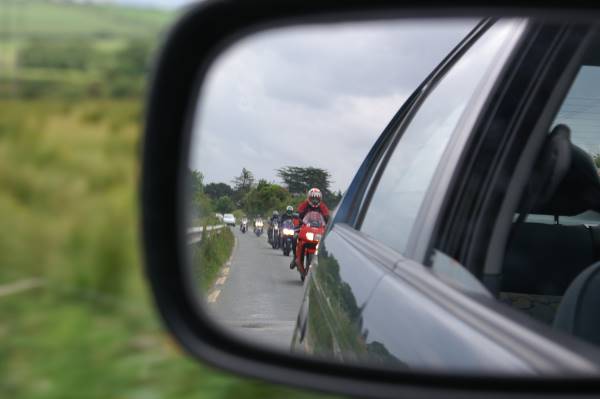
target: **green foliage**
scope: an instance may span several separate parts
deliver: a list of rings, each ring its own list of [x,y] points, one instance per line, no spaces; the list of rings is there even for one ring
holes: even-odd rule
[[[214,231],[208,231],[205,226],[202,237],[197,249],[193,249],[192,257],[200,283],[203,292],[208,292],[209,288],[213,285],[220,269],[225,263],[231,254],[234,243],[234,238],[233,234],[229,228],[224,228]]]
[[[284,209],[291,201],[291,197],[288,191],[284,188],[276,184],[269,183],[264,180],[261,180],[256,187],[249,192],[246,197],[244,210],[250,215],[254,215],[258,214],[265,215],[270,211]]]
[[[204,176],[202,172],[196,170],[192,170],[191,172],[190,170],[190,178],[189,176],[190,182],[191,192],[195,194],[199,193],[204,192],[204,186],[203,182],[204,180]]]
[[[216,201],[215,206],[215,210],[221,214],[228,213],[232,212],[234,210],[235,206],[232,199],[230,197],[226,196],[222,196]]]
[[[234,216],[236,219],[236,223],[239,225],[240,222],[242,217],[246,216],[246,214],[243,210],[239,209],[237,209],[232,212]]]
[[[58,41],[46,38],[35,38],[27,43],[20,51],[18,55],[18,63],[21,68],[28,68],[26,67],[39,68],[72,69],[84,70],[89,67],[93,52],[93,49],[89,41],[82,40],[78,38],[71,38]]]
[[[230,198],[233,194],[233,190],[228,184],[224,183],[209,183],[204,187],[204,191],[211,199],[215,200],[224,196],[229,196]]]
[[[255,178],[251,171],[250,171],[245,168],[243,168],[239,176],[235,177],[232,181],[234,185],[233,191],[234,189],[233,199],[236,206],[241,207],[245,207],[245,198],[251,189],[254,184]]]
[[[0,59],[0,67],[5,72],[0,79],[0,96],[6,98],[38,98],[43,97],[80,99],[86,97],[138,98],[145,92],[145,82],[151,59],[166,21],[175,15],[170,12],[136,10],[122,7],[82,5],[66,2],[49,2],[29,0],[12,1],[7,0],[2,4],[10,22],[12,17],[17,18],[27,17],[26,21],[7,37],[7,54]],[[40,25],[48,27],[45,32],[37,31]],[[70,16],[77,17],[75,22]]]
[[[202,192],[196,192],[193,198],[193,204],[195,209],[194,214],[201,218],[204,218],[208,216],[213,214],[215,209],[212,202],[209,197]]]
[[[593,157],[594,165],[595,163],[596,168],[600,169],[600,154],[595,154],[591,157]]]
[[[289,192],[295,194],[306,194],[310,188],[317,187],[324,193],[328,193],[331,182],[331,176],[328,171],[320,168],[310,167],[305,167],[288,166],[277,169],[277,173],[286,186]]]
[[[126,7],[107,4],[92,4],[88,2],[33,0],[2,0],[2,9],[5,23],[11,22],[15,24],[12,34],[18,38],[41,37],[61,38],[66,37],[79,37],[88,39],[127,38],[144,37],[150,32],[162,31],[175,16],[173,11],[154,9],[146,9],[135,7]]]

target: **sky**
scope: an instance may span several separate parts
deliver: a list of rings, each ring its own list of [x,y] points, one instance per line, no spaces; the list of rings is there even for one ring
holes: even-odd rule
[[[466,35],[476,22],[471,20],[440,20],[403,20],[289,27],[265,31],[242,39],[220,55],[210,69],[197,104],[189,164],[191,168],[203,172],[206,182],[223,182],[228,183],[246,167],[258,178],[280,183],[275,169],[285,166],[311,166],[327,169],[332,175],[332,189],[344,191],[372,145],[405,100],[452,48]]]

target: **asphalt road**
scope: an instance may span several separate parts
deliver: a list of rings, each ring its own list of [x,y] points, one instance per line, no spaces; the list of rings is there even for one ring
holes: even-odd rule
[[[292,254],[288,257],[283,255],[281,249],[275,250],[268,244],[266,232],[258,238],[251,230],[244,234],[237,228],[232,228],[237,241],[229,267],[217,282],[211,298],[209,294],[208,304],[209,310],[222,325],[233,333],[251,341],[277,347],[278,349],[289,350],[293,332],[304,290],[298,271],[288,269]]]

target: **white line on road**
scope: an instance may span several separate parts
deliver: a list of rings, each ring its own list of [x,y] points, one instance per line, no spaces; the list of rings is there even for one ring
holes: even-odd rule
[[[219,278],[218,278],[216,282],[216,285],[223,285],[225,283],[226,279],[226,278],[227,277],[223,276]]]
[[[27,278],[29,279],[24,279],[13,283],[7,284],[3,286],[0,286],[0,297],[7,296],[21,292],[41,286],[44,284],[44,280],[40,278]]]
[[[219,290],[214,290],[208,297],[208,302],[210,303],[215,303],[221,291]]]

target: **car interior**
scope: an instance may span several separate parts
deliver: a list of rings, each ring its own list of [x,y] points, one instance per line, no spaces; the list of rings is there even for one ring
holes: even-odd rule
[[[515,215],[503,261],[499,300],[555,328],[600,346],[600,175],[600,38],[596,37],[591,43],[568,93],[562,104],[544,144]]]

